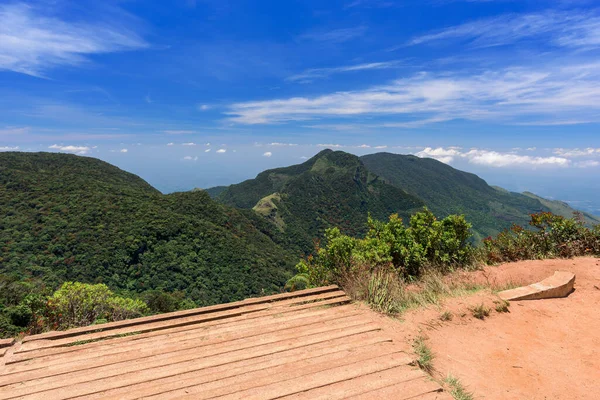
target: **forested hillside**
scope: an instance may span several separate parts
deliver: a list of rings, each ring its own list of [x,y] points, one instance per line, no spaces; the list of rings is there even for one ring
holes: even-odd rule
[[[227,205],[254,210],[274,223],[284,235],[286,246],[308,252],[312,251],[314,238],[321,237],[327,227],[337,226],[345,233],[352,235],[360,235],[366,232],[366,222],[369,212],[375,219],[386,219],[391,213],[396,213],[405,218],[424,205],[422,201],[401,189],[388,184],[376,175],[367,170],[358,157],[341,151],[324,150],[303,164],[264,171],[255,178],[227,188],[219,192],[216,198]]]
[[[270,235],[279,235],[278,230],[252,212],[236,210],[213,201],[205,191],[198,191],[163,195],[140,178],[97,159],[64,154],[0,152],[0,244],[0,274],[38,278],[54,289],[63,281],[104,283],[121,293],[139,293],[154,289],[169,291],[182,291],[199,306],[236,300],[258,294],[278,291],[289,276],[297,257],[274,243]]]
[[[484,180],[473,174],[461,171],[434,159],[387,153],[378,153],[360,157],[369,170],[383,178],[388,182],[422,199],[433,212],[440,218],[453,214],[464,214],[473,227],[475,237],[480,240],[488,236],[493,236],[515,224],[527,226],[531,214],[547,211],[570,218],[575,210],[561,202],[552,202],[531,194],[519,194],[489,186]],[[588,224],[599,223],[598,219],[585,213]]]

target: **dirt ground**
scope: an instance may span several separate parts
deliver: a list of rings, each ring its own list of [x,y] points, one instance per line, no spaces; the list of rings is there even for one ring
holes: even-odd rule
[[[511,302],[508,314],[494,311],[497,296],[488,290],[462,297],[447,299],[441,305],[407,312],[399,322],[383,316],[376,317],[396,340],[405,342],[407,351],[411,350],[410,344],[415,337],[423,336],[434,354],[434,377],[441,381],[450,374],[459,379],[475,399],[550,399],[557,400],[600,399],[600,258],[578,258],[569,260],[526,261],[506,264],[470,274],[471,278],[497,285],[508,282],[525,285],[540,281],[560,269],[576,273],[575,290],[567,298]],[[470,308],[482,303],[490,307],[492,312],[484,321],[473,318]],[[453,316],[452,321],[441,321],[440,314],[449,310]]]

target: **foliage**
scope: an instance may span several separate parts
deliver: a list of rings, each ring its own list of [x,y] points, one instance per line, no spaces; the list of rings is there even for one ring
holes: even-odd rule
[[[298,272],[308,277],[311,284],[316,286],[332,283],[339,283],[342,278],[355,270],[359,266],[366,266],[373,270],[388,268],[404,279],[413,279],[421,276],[426,269],[433,269],[446,272],[452,268],[470,265],[472,259],[473,247],[468,243],[470,226],[462,216],[449,216],[439,221],[427,208],[412,215],[408,228],[396,214],[391,215],[387,224],[368,217],[368,232],[363,239],[343,235],[338,228],[328,229],[325,234],[325,246],[321,247],[317,242],[314,256],[309,256],[297,265]]]
[[[532,229],[526,229],[515,224],[508,230],[503,231],[495,238],[485,238],[482,259],[489,264],[496,263],[529,259],[538,259],[560,257],[569,257],[600,254],[600,224],[591,229],[585,226],[582,219],[578,214],[571,219],[545,212],[531,215],[529,224]]]
[[[94,324],[99,319],[109,322],[142,316],[148,312],[148,307],[143,301],[117,296],[104,284],[93,285],[76,282],[66,282],[47,300],[45,316],[38,321],[53,329],[66,329]]]
[[[455,169],[434,159],[387,153],[378,153],[362,156],[361,160],[368,170],[384,179],[388,182],[423,200],[436,216],[441,218],[454,214],[464,214],[467,220],[473,224],[474,237],[478,243],[488,236],[493,236],[510,227],[512,223],[526,224],[530,214],[548,211],[564,216],[569,217],[574,210],[565,203],[547,200],[529,193],[513,193],[490,186],[476,175]],[[600,224],[600,218],[585,214],[586,224]]]
[[[416,362],[419,367],[426,372],[430,374],[433,372],[433,365],[434,355],[430,348],[427,345],[424,337],[420,336],[414,340],[413,345],[413,349],[418,358],[417,358]]]
[[[472,313],[473,316],[478,319],[483,320],[490,315],[490,311],[489,307],[488,307],[483,304],[478,304],[480,305],[475,306],[470,309]]]
[[[455,377],[449,374],[444,381],[448,385],[450,389],[450,393],[455,400],[473,400],[474,398],[473,394],[467,391],[460,381]]]
[[[257,177],[218,191],[209,190],[217,194],[216,199],[225,204],[246,209],[255,209],[276,227],[281,230],[280,243],[291,249],[308,254],[312,250],[314,238],[323,238],[328,228],[337,227],[343,234],[353,236],[363,236],[366,232],[367,214],[382,219],[393,213],[397,213],[406,218],[411,212],[425,205],[420,199],[406,193],[403,189],[390,185],[377,176],[368,171],[357,156],[339,151],[324,150],[302,164],[262,172]]]
[[[167,299],[158,300],[151,308],[155,312],[190,306],[201,306],[238,300],[263,293],[277,293],[292,274],[293,258],[291,252],[274,243],[273,238],[278,234],[269,223],[251,211],[236,210],[215,202],[203,190],[164,195],[136,176],[96,159],[65,154],[4,152],[0,154],[0,255],[0,274],[14,276],[17,281],[42,283],[50,293],[66,281],[106,284],[113,291],[136,297],[150,290],[171,293],[181,293],[189,300],[184,304],[176,298],[170,306]],[[12,291],[28,290],[16,284]],[[9,316],[2,311],[4,325]],[[5,307],[20,303],[11,300]],[[14,296],[24,297],[15,291]]]
[[[508,313],[510,312],[509,307],[510,307],[510,303],[508,301],[504,300],[499,300],[501,301],[495,301],[495,308],[496,312],[501,313]]]

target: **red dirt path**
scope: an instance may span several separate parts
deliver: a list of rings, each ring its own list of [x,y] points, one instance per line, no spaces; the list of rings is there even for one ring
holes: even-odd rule
[[[439,307],[411,311],[404,316],[404,322],[388,322],[386,328],[404,339],[407,344],[417,335],[423,335],[436,356],[434,363],[436,377],[442,379],[450,374],[458,378],[469,391],[473,392],[475,399],[549,399],[555,400],[600,399],[600,258],[578,258],[569,260],[528,261],[506,264],[474,273],[475,278],[497,284],[508,282],[531,284],[552,275],[556,270],[570,271],[576,274],[575,290],[567,298],[511,302],[510,313],[493,312],[496,296],[489,291],[459,298],[448,299]],[[483,321],[472,318],[469,307],[483,302],[492,308],[491,316]],[[448,309],[455,315],[452,321],[442,322],[438,316]]]

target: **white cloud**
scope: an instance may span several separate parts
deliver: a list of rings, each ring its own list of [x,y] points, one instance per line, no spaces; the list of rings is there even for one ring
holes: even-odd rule
[[[128,149],[126,148],[124,148],[120,150],[118,151],[122,153],[127,153],[128,151]]]
[[[108,22],[99,21],[95,23],[66,21],[45,14],[42,6],[34,6],[23,3],[11,3],[0,6],[0,69],[9,70],[35,76],[42,76],[47,69],[63,65],[75,66],[88,61],[87,55],[133,50],[147,47],[147,43],[135,32],[119,24],[118,17],[126,18],[125,13],[111,15]]]
[[[591,156],[596,155],[600,156],[600,148],[596,149],[594,148],[578,149],[580,148],[571,149],[558,148],[554,150],[554,154],[566,157],[572,157]]]
[[[173,135],[184,134],[193,134],[197,132],[193,130],[164,130],[163,132],[167,134]]]
[[[379,146],[374,146],[374,149],[384,149],[388,147],[387,145],[377,145]]]
[[[226,153],[227,150],[225,149],[219,149],[215,152],[218,153]]]
[[[585,168],[596,167],[600,166],[600,162],[595,160],[587,160],[585,161],[577,162],[575,165],[580,168]]]
[[[184,155],[183,160],[188,161],[197,161],[198,159],[198,158],[196,155],[195,157],[189,156],[185,156]]]
[[[283,143],[277,142],[273,142],[268,144],[270,146],[298,146],[298,144],[290,143]]]
[[[182,143],[183,146],[196,146],[196,144],[192,142],[188,142],[190,143]]]
[[[211,151],[210,147],[209,149],[207,149],[206,148],[205,153],[207,153]]]
[[[49,149],[53,149],[65,152],[80,154],[86,154],[90,151],[90,147],[86,146],[63,145],[61,145],[55,144],[50,146],[49,145]]]
[[[440,147],[436,148],[427,147],[421,151],[414,154],[419,157],[426,158],[433,158],[439,161],[447,164],[453,162],[456,156],[461,156],[462,153],[457,149],[453,148],[444,148]]]
[[[208,110],[212,107],[206,104],[203,104],[198,106],[199,110],[204,111]]]
[[[318,144],[315,146],[319,147],[336,148],[338,148],[345,147],[345,146],[338,144]]]
[[[505,153],[491,150],[471,149],[465,152],[459,147],[449,147],[445,148],[441,147],[436,148],[428,147],[414,154],[420,157],[424,157],[433,158],[448,164],[458,159],[466,159],[469,163],[492,167],[512,167],[527,166],[531,167],[544,166],[566,167],[570,165],[571,161],[567,158],[554,156],[546,157],[525,155],[521,155],[513,153]]]
[[[436,74],[421,73],[383,85],[357,91],[339,92],[312,97],[299,97],[238,103],[232,104],[227,112],[231,121],[244,124],[259,124],[280,123],[328,118],[379,116],[403,116],[404,122],[379,124],[391,127],[412,127],[453,119],[482,120],[505,124],[531,123],[534,118],[537,124],[578,120],[600,122],[600,65],[579,64],[556,68],[506,68],[486,71],[476,74],[463,75],[449,72]],[[312,125],[319,128],[324,126]]]
[[[19,149],[19,147],[17,146],[13,147],[7,146],[0,146],[0,151],[18,151]]]
[[[469,160],[470,163],[494,167],[509,167],[525,165],[526,166],[557,166],[564,167],[569,165],[570,160],[562,157],[540,157],[526,156],[507,153],[500,153],[495,151],[477,150],[472,150],[463,155]]]
[[[600,47],[600,17],[596,12],[582,11],[547,11],[540,13],[518,14],[507,14],[491,18],[478,20],[447,28],[443,30],[413,38],[408,44],[415,45],[432,42],[452,40],[461,40],[467,42],[476,47],[488,47],[512,44],[524,39],[534,39],[541,40],[553,46],[577,48],[582,47]]]
[[[288,81],[310,81],[316,79],[324,78],[337,73],[352,72],[370,70],[378,70],[394,68],[398,66],[398,61],[388,61],[386,62],[376,62],[359,64],[337,67],[308,69],[298,74],[293,75],[287,78]]]
[[[175,143],[171,142],[166,145],[168,146],[173,146],[174,144]]]
[[[272,156],[272,152],[266,152],[262,154],[264,155],[262,156],[266,157],[270,157]]]

